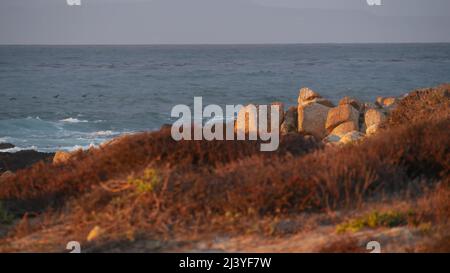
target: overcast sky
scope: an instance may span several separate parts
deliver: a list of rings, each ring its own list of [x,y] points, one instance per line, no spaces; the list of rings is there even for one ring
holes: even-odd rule
[[[309,43],[394,42],[450,42],[450,0],[381,0],[384,6],[370,7],[365,0],[83,0],[80,7],[67,6],[66,0],[0,0],[0,44],[148,44],[235,43]]]

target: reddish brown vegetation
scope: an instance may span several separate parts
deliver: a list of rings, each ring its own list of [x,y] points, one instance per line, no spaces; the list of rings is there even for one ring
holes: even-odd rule
[[[406,124],[410,124],[416,122],[434,120],[450,117],[450,84],[444,84],[434,88],[423,89],[411,92],[408,96],[400,101],[398,106],[394,112],[389,115],[386,125],[391,126],[396,126]]]
[[[259,153],[260,143],[255,141],[184,141],[176,142],[171,138],[170,130],[165,129],[158,132],[150,133],[144,133],[121,138],[112,145],[108,145],[100,149],[94,149],[87,152],[79,152],[67,163],[63,165],[54,165],[50,163],[41,162],[28,169],[17,172],[17,177],[3,183],[0,189],[0,199],[26,200],[22,204],[26,210],[34,210],[49,206],[59,205],[64,198],[89,190],[91,186],[110,179],[120,178],[124,179],[131,173],[140,171],[151,163],[166,168],[176,168],[177,170],[203,168],[207,171],[218,165],[222,165],[232,161],[239,160],[254,154]],[[263,153],[263,157],[270,157],[287,154],[300,155],[321,147],[320,143],[310,139],[306,139],[298,135],[290,135],[282,138],[280,147],[276,153]]]
[[[441,87],[436,91],[427,90],[414,92],[401,102],[388,121],[383,132],[366,140],[360,144],[336,148],[321,149],[321,144],[299,135],[289,135],[283,139],[280,149],[275,153],[260,153],[258,142],[228,141],[173,141],[168,130],[125,137],[112,145],[78,154],[65,165],[55,165],[40,163],[27,170],[19,171],[16,178],[5,182],[0,189],[0,199],[7,200],[8,209],[17,212],[29,211],[49,207],[65,209],[58,212],[49,212],[56,220],[49,220],[45,227],[61,221],[70,228],[71,235],[80,236],[81,241],[93,226],[98,225],[104,230],[104,240],[122,240],[126,238],[168,236],[206,231],[233,232],[253,230],[264,231],[266,227],[257,225],[258,220],[276,216],[357,207],[364,202],[382,197],[393,197],[401,195],[420,196],[427,187],[431,192],[439,184],[439,198],[433,197],[436,201],[434,209],[422,215],[431,221],[438,223],[438,219],[448,219],[450,160],[449,142],[450,116],[448,92]],[[150,166],[156,170],[158,183],[150,192],[140,192],[127,181],[126,176],[140,177],[142,170]],[[354,243],[349,241],[348,246],[341,250],[355,250]],[[425,115],[429,118],[419,118],[415,115]],[[424,110],[429,106],[435,110]],[[333,251],[333,247],[322,251]]]

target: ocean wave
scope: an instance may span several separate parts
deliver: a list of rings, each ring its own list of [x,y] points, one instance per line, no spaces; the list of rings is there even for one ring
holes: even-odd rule
[[[86,120],[80,120],[76,118],[69,117],[69,118],[64,119],[60,120],[60,122],[73,123],[86,123],[90,121]]]
[[[117,135],[120,133],[109,130],[106,130],[104,131],[99,131],[91,133],[90,134],[90,135],[95,136],[110,136]]]
[[[41,120],[39,116],[33,117],[29,116],[25,119],[30,120]]]
[[[100,126],[98,126],[96,121],[89,121],[76,115],[77,118],[71,117],[61,120],[51,121],[33,116],[19,119],[0,120],[0,143],[10,143],[16,146],[16,148],[1,151],[3,152],[15,152],[32,149],[41,152],[54,152],[58,150],[72,151],[80,148],[87,149],[94,145],[98,145],[120,135],[125,132],[113,130],[110,128],[103,126],[103,121],[98,120]]]
[[[82,150],[87,150],[91,148],[95,148],[99,146],[93,143],[91,143],[87,145],[77,145],[65,147],[60,147],[61,150],[72,151],[76,151],[81,149]]]
[[[0,152],[14,153],[17,152],[27,150],[36,150],[37,152],[38,148],[39,147],[37,147],[33,145],[34,146],[22,147],[17,147],[6,149],[1,150]]]

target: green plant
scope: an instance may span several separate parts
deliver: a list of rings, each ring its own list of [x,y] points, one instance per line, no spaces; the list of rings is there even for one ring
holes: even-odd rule
[[[394,211],[390,211],[381,213],[376,211],[355,219],[353,219],[338,225],[336,229],[337,233],[349,232],[356,232],[364,228],[392,227],[403,226],[408,224],[408,219],[415,214],[410,211],[406,213]]]
[[[153,191],[155,187],[159,184],[161,180],[158,174],[157,170],[156,170],[152,168],[149,168],[145,169],[141,178],[137,178],[129,177],[128,179],[128,183],[134,185],[138,193],[148,193]]]

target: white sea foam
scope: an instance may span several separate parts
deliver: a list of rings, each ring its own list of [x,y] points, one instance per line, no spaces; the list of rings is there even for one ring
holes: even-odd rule
[[[76,145],[72,147],[63,147],[60,149],[65,150],[72,151],[76,151],[81,149],[82,150],[86,150],[91,148],[95,148],[99,146],[94,144],[95,143],[91,143],[88,145],[83,145],[85,146],[80,145]]]
[[[49,121],[33,115],[25,118],[20,119],[0,120],[0,143],[11,143],[17,146],[14,148],[0,151],[13,153],[24,150],[35,150],[41,152],[54,152],[59,150],[70,151],[76,150],[81,148],[85,150],[91,147],[96,147],[101,144],[127,132],[122,132],[105,128],[99,128],[96,130],[92,130],[96,122],[106,122],[102,120],[89,120],[85,117],[81,118],[76,115],[55,121]],[[90,125],[85,127],[84,125]]]
[[[37,152],[38,148],[35,146],[31,146],[27,147],[16,147],[8,149],[1,150],[1,152],[4,152],[13,153],[25,150],[36,150]]]
[[[91,133],[92,136],[109,136],[116,135],[119,133],[115,132],[114,132],[110,130],[107,130],[103,131],[99,131]]]
[[[86,123],[89,121],[85,120],[80,120],[76,118],[69,117],[69,118],[64,119],[60,120],[61,122],[72,123]]]

